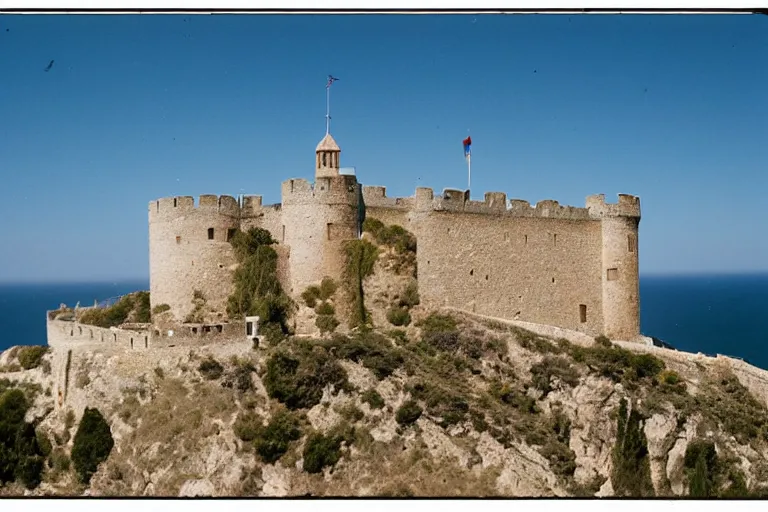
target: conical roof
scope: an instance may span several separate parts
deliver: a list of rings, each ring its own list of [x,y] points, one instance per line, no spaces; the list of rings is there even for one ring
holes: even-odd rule
[[[316,147],[316,152],[325,151],[340,151],[340,149],[336,142],[328,132],[325,136]]]

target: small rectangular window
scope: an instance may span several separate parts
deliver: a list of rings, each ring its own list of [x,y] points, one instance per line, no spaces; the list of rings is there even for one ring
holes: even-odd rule
[[[214,239],[214,228],[208,228],[207,233],[209,241]]]
[[[628,252],[636,252],[637,242],[636,236],[630,233],[627,237],[628,247]]]
[[[587,306],[583,304],[579,304],[580,322],[582,323],[586,323],[587,319]]]
[[[332,233],[332,223],[327,223],[327,240],[331,240],[332,238],[331,231]]]
[[[553,245],[556,245],[557,243],[557,234],[553,234]]]
[[[176,236],[175,239],[177,244],[180,244],[181,242],[181,236]]]
[[[173,201],[173,206],[176,207],[177,207],[177,198],[174,198]]]
[[[246,325],[246,334],[247,336],[251,336],[253,331],[253,323],[251,322],[247,322]]]
[[[524,235],[524,244],[527,245],[528,241],[528,235],[526,235],[528,234]]]
[[[607,280],[609,281],[613,281],[618,279],[618,269],[616,268],[611,268],[607,269]]]

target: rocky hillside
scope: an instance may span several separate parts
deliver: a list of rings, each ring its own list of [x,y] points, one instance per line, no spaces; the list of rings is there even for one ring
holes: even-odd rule
[[[753,382],[744,384],[728,367],[712,359],[687,359],[672,351],[646,349],[600,339],[545,337],[514,325],[453,312],[426,312],[410,302],[406,326],[391,330],[361,330],[314,339],[287,338],[276,346],[255,349],[243,342],[127,353],[50,350],[14,347],[0,355],[0,474],[2,495],[183,496],[348,496],[757,496],[768,487],[768,411]]]

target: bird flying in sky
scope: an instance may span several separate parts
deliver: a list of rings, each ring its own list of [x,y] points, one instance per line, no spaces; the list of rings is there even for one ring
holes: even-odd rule
[[[54,60],[51,60],[48,65],[45,69],[44,71],[47,72],[51,69],[54,63]]]

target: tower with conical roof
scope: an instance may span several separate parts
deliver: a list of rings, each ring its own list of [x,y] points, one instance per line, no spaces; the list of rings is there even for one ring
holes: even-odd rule
[[[340,174],[340,148],[330,133],[326,124],[326,133],[315,149],[316,154],[314,183],[301,179],[286,180],[282,185],[282,242],[289,248],[288,263],[288,292],[299,301],[302,293],[311,285],[319,285],[323,278],[329,277],[338,282],[342,279],[346,263],[345,248],[347,242],[358,238],[362,221],[359,206],[362,194],[356,176]],[[344,301],[336,300],[337,319],[344,321]],[[317,329],[313,324],[305,326],[297,325],[297,333],[313,332]]]
[[[326,177],[330,177],[339,176],[340,162],[340,148],[329,132],[325,136],[316,147],[316,155],[315,178]]]

